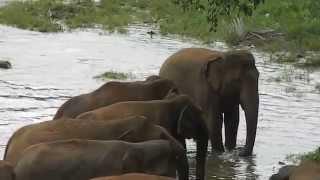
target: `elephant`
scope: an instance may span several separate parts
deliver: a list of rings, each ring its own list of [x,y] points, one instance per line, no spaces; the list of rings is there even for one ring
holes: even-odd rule
[[[105,106],[118,102],[127,101],[137,101],[148,100],[163,99],[171,89],[175,89],[174,85],[170,80],[164,79],[154,75],[149,77],[145,81],[125,82],[111,81],[106,83],[97,89],[92,92],[74,97],[66,101],[57,111],[53,119],[59,119],[63,117],[75,118],[79,114]]]
[[[270,178],[269,180],[289,180],[289,177],[292,172],[297,166],[293,165],[288,165],[281,167],[278,172],[277,174],[273,174]]]
[[[63,140],[41,143],[28,147],[24,152],[14,169],[16,176],[16,180],[87,180],[95,177],[117,175],[134,172],[154,174],[164,176],[176,177],[176,157],[180,153],[172,143],[166,140],[153,140],[136,143],[131,143],[123,141],[115,140],[106,141],[78,139]]]
[[[122,140],[130,142],[139,142],[149,140],[164,139],[169,140],[176,149],[180,149],[180,156],[176,156],[179,162],[185,162],[179,164],[178,168],[179,168],[178,172],[180,179],[187,179],[188,175],[188,162],[185,150],[181,144],[167,132],[164,128],[153,123],[145,117],[139,116],[131,116],[123,118],[106,121],[101,121],[77,119],[66,119],[54,121],[47,121],[22,127],[12,135],[6,147],[4,158],[6,160],[14,165],[16,165],[22,155],[23,150],[30,146],[35,144],[60,140],[65,140],[75,138],[82,139],[105,140]]]
[[[292,165],[288,165],[281,168],[279,170],[277,174],[273,174],[270,178],[270,180],[320,180],[320,163],[312,160],[303,160],[298,166]]]
[[[196,169],[199,175],[198,179],[204,179],[205,169],[205,164],[208,141],[208,135],[204,118],[201,109],[194,104],[187,95],[180,95],[175,92],[170,92],[166,98],[161,100],[141,101],[134,101],[120,102],[91,111],[83,113],[76,117],[77,119],[100,120],[105,120],[134,115],[135,116],[144,116],[166,129],[177,139],[186,147],[185,143],[185,139],[194,138],[197,142],[197,167]]]
[[[228,150],[233,150],[236,146],[237,134],[239,122],[239,103],[244,111],[245,115],[247,129],[245,146],[241,150],[239,156],[250,156],[253,150],[255,139],[258,119],[259,101],[258,85],[259,73],[255,65],[255,60],[253,55],[249,52],[245,50],[239,50],[224,52],[216,51],[203,48],[185,48],[175,53],[166,59],[160,68],[159,75],[162,78],[168,79],[174,82],[180,93],[189,95],[196,104],[202,108],[207,115],[207,125],[209,132],[209,136],[213,151],[224,152],[224,147],[222,137],[222,125],[224,122],[225,132],[225,145]]]
[[[91,180],[176,180],[172,178],[171,177],[159,176],[147,174],[137,173],[129,173],[118,176],[112,176],[102,177],[90,179]]]
[[[0,160],[0,179],[3,180],[15,180],[14,177],[15,179],[13,167],[10,163],[6,161]]]

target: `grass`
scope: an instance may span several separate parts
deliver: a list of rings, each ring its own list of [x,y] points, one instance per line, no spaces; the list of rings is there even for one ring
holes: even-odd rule
[[[94,78],[101,79],[108,79],[121,80],[125,80],[129,78],[131,76],[127,73],[118,72],[112,71],[108,71],[100,75],[94,77]]]
[[[0,8],[0,23],[18,27],[25,29],[29,29],[44,32],[54,32],[63,31],[65,26],[68,29],[94,27],[98,26],[110,31],[125,32],[127,26],[131,23],[141,23],[158,24],[161,34],[175,34],[200,40],[205,43],[211,43],[217,41],[226,41],[230,46],[248,44],[253,44],[257,47],[271,53],[286,52],[291,55],[282,57],[278,62],[285,63],[295,63],[300,60],[297,56],[304,56],[305,60],[303,64],[307,66],[320,66],[320,55],[314,56],[310,56],[307,52],[319,51],[320,47],[320,5],[320,1],[310,0],[270,0],[266,1],[255,10],[252,17],[233,18],[236,16],[222,18],[216,32],[209,31],[210,26],[207,22],[207,16],[206,12],[195,8],[185,11],[170,0],[102,0],[97,4],[90,0],[73,0],[69,3],[59,0],[44,0],[11,2],[7,5]],[[271,29],[273,32],[261,34],[253,36],[252,32],[263,32]]]
[[[298,161],[310,160],[315,161],[320,163],[320,147],[317,148],[317,149],[311,152],[302,154],[292,154],[287,156],[286,159],[295,163],[300,162]]]
[[[320,162],[320,147],[318,147],[318,149],[312,152],[306,154],[302,156],[302,159],[305,160],[311,160],[315,161]]]

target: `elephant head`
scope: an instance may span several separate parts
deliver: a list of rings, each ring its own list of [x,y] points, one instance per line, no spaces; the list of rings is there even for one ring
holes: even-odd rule
[[[202,70],[203,76],[208,85],[207,86],[211,96],[210,102],[216,102],[212,105],[216,113],[216,118],[219,118],[219,113],[225,113],[225,117],[228,116],[229,110],[230,108],[234,107],[238,109],[238,105],[240,104],[245,113],[247,130],[245,147],[240,155],[251,155],[254,144],[256,133],[259,106],[258,83],[259,73],[255,65],[255,60],[252,54],[247,51],[240,50],[236,51],[233,51],[222,53],[214,59],[206,62],[203,66]],[[226,123],[230,123],[225,119],[225,120],[226,140],[229,138],[229,132],[228,128],[232,128],[235,132],[231,133],[234,136],[232,141],[235,143],[239,119],[239,113],[237,109],[236,121],[230,122],[231,126]],[[219,127],[211,129],[211,131],[221,131],[222,121],[218,121],[214,126]],[[228,145],[234,147],[235,145]],[[228,146],[227,141],[226,144]]]
[[[196,166],[197,166],[196,171],[196,176],[200,179],[204,179],[205,173],[205,164],[207,151],[208,141],[208,134],[207,127],[205,121],[205,116],[203,112],[200,107],[199,107],[194,103],[191,100],[187,95],[176,95],[176,97],[172,94],[166,97],[174,101],[178,108],[177,129],[177,133],[178,137],[183,137],[183,139],[187,138],[192,138],[196,140],[197,145]]]

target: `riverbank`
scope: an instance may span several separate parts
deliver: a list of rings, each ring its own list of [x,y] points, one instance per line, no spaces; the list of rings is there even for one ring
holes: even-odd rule
[[[295,63],[301,66],[320,66],[320,13],[318,10],[320,6],[319,2],[308,0],[301,2],[297,0],[284,0],[280,2],[276,0],[269,0],[257,8],[252,17],[235,18],[223,17],[222,18],[216,32],[209,31],[210,27],[206,20],[207,18],[205,11],[196,8],[185,11],[170,0],[135,0],[137,1],[127,0],[120,1],[114,0],[101,0],[99,4],[89,0],[74,0],[67,3],[60,1],[40,0],[42,1],[11,2],[7,5],[0,8],[0,23],[20,28],[43,32],[55,32],[64,31],[76,28],[99,27],[112,32],[114,31],[122,33],[126,31],[126,27],[132,23],[136,23],[157,24],[162,34],[176,34],[182,36],[194,38],[208,44],[218,41],[223,41],[233,47],[244,46],[256,47],[264,51],[271,52],[273,55],[272,60],[283,63]]]

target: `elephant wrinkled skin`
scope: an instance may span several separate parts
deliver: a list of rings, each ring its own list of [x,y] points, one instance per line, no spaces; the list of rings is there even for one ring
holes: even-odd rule
[[[184,95],[178,95],[175,93],[171,93],[164,100],[140,101],[134,101],[122,102],[114,104],[91,111],[81,114],[77,117],[78,119],[99,120],[105,120],[128,116],[129,115],[138,116],[136,115],[144,116],[151,120],[155,123],[165,128],[185,146],[185,138],[192,138],[196,140],[197,144],[197,167],[196,169],[198,173],[203,175],[205,172],[205,162],[207,150],[208,136],[202,110],[192,102],[188,96]]]
[[[118,175],[125,173],[137,172],[146,173],[164,176],[176,177],[176,156],[180,153],[166,140],[154,140],[137,143],[130,143],[122,141],[104,141],[88,140],[72,139],[70,140],[65,140],[38,144],[31,146],[24,151],[23,155],[15,167],[16,180],[86,180],[95,177]]]
[[[256,134],[259,104],[258,83],[259,73],[255,65],[255,60],[252,54],[247,51],[241,50],[226,52],[222,52],[201,48],[187,48],[179,51],[174,54],[167,59],[162,66],[159,73],[160,77],[169,79],[173,81],[177,87],[180,93],[189,95],[195,103],[197,103],[207,114],[207,125],[209,130],[210,138],[212,146],[212,150],[224,151],[224,146],[222,140],[222,125],[224,122],[225,132],[225,145],[227,149],[231,150],[235,148],[239,121],[239,103],[245,113],[247,131],[245,147],[241,150],[240,155],[245,156],[251,155],[254,145]]]
[[[162,127],[155,125],[149,120],[141,116],[133,116],[109,121],[101,121],[78,119],[66,119],[54,121],[47,121],[22,127],[13,134],[8,143],[5,152],[4,159],[15,165],[21,157],[23,150],[30,146],[35,144],[60,140],[65,140],[74,138],[83,139],[108,140],[122,140],[130,142],[140,142],[148,140],[164,139],[169,140],[176,149],[180,149],[180,156],[176,156],[180,163],[178,172],[181,179],[186,179],[188,176],[188,164],[186,154],[183,146]]]
[[[80,95],[72,98],[65,102],[58,110],[55,115],[53,119],[58,119],[64,117],[74,118],[81,113],[96,109],[105,106],[118,102],[129,101],[137,101],[150,100],[163,99],[167,94],[170,90],[175,88],[174,84],[170,80],[162,79],[158,76],[149,76],[146,81],[126,82],[120,82],[114,81],[108,82],[103,85],[96,90],[90,93]]]

